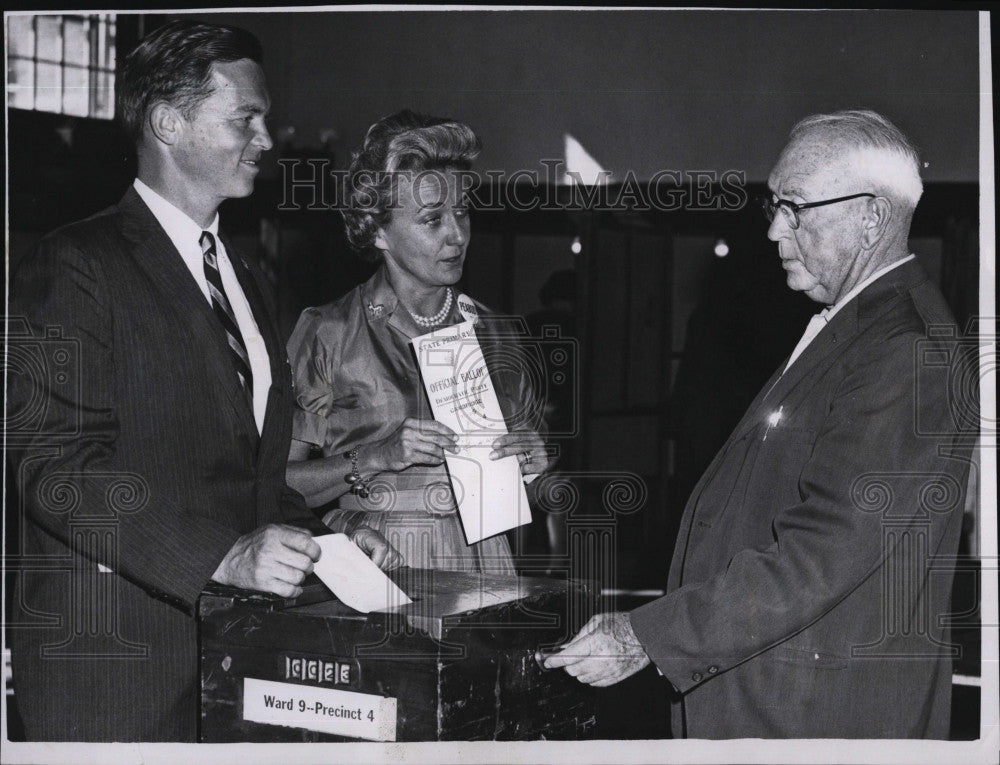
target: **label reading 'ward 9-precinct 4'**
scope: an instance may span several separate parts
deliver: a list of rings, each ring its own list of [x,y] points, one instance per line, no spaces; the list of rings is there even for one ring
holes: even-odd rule
[[[377,741],[396,741],[397,699],[388,697],[251,678],[245,678],[243,690],[243,720],[282,726],[301,728],[335,735]]]

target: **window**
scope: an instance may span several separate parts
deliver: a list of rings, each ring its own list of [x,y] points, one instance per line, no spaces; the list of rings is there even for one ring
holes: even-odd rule
[[[71,15],[46,15],[12,14],[7,16],[7,45],[8,107],[87,117],[110,119],[114,117],[115,48],[116,26],[115,14]]]

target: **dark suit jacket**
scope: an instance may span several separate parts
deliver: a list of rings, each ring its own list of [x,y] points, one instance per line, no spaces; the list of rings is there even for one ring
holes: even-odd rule
[[[10,396],[14,411],[41,411],[28,430],[14,433],[16,481],[22,508],[22,552],[26,561],[14,595],[14,614],[9,634],[16,698],[30,740],[196,740],[199,687],[195,612],[197,597],[223,557],[241,535],[270,522],[293,522],[317,532],[324,529],[285,482],[292,399],[289,369],[259,273],[226,242],[226,247],[267,346],[273,379],[262,434],[258,435],[249,403],[239,386],[221,325],[172,243],[133,188],[116,207],[48,235],[20,267],[12,283],[11,319],[31,331],[34,343],[70,354],[49,353],[48,366],[12,377]]]
[[[697,738],[776,737],[948,737],[951,669],[948,635],[939,622],[948,609],[952,572],[946,567],[958,544],[968,462],[949,456],[950,431],[947,354],[953,352],[947,336],[928,341],[928,327],[954,323],[939,292],[915,261],[896,267],[843,307],[783,376],[779,370],[765,386],[695,488],[686,507],[671,566],[667,595],[630,613],[633,628],[650,657],[677,692],[672,708],[674,734]]]

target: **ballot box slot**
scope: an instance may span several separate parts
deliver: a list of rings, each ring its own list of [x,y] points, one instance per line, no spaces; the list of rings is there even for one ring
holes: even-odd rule
[[[556,580],[466,572],[412,569],[404,568],[390,573],[390,577],[415,602],[371,614],[377,620],[380,613],[404,618],[409,626],[422,631],[436,640],[444,640],[452,630],[459,628],[481,630],[523,628],[528,630],[557,626],[562,614],[548,613],[531,606],[531,602],[562,591],[566,585]]]

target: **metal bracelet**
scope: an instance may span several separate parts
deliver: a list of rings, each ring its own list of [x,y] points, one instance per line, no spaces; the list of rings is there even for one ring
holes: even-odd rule
[[[344,453],[343,457],[351,462],[351,471],[344,476],[344,480],[350,485],[351,492],[363,499],[368,497],[370,493],[367,480],[361,477],[358,467],[358,449],[356,447]]]

